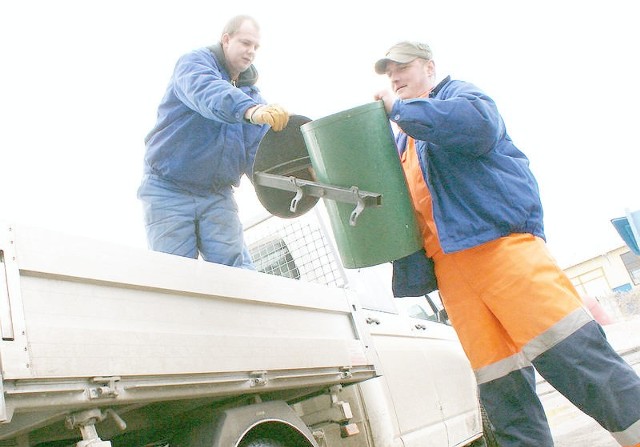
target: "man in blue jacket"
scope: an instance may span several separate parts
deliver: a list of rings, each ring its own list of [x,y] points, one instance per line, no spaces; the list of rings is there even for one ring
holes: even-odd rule
[[[431,51],[425,43],[401,42],[392,47],[375,65],[376,72],[388,76],[392,88],[375,94],[375,99],[382,100],[390,120],[398,126],[397,144],[427,256],[431,259],[442,300],[476,375],[482,402],[496,430],[496,436],[501,447],[552,447],[553,442],[542,405],[536,394],[534,369],[579,408],[599,422],[623,446],[640,446],[640,378],[608,344],[601,328],[586,310],[575,288],[548,252],[544,241],[543,214],[537,184],[526,157],[513,143],[493,100],[472,84],[447,78],[438,83]],[[419,285],[430,283],[411,278],[419,269],[409,269],[407,280]],[[421,260],[413,256],[406,258],[417,263]]]
[[[250,269],[254,268],[244,240],[242,226],[238,216],[233,187],[238,185],[243,174],[250,175],[258,144],[270,126],[275,131],[281,131],[287,124],[289,115],[285,109],[277,105],[266,105],[256,85],[257,73],[253,61],[260,42],[259,26],[253,18],[244,15],[232,18],[225,27],[218,44],[190,52],[178,60],[165,94],[158,108],[157,123],[145,139],[144,176],[137,195],[143,204],[146,229],[149,247],[154,250],[194,258],[200,254],[206,261]]]

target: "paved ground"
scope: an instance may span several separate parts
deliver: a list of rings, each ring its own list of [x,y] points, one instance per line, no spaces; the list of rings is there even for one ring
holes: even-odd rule
[[[538,388],[540,396],[548,416],[551,429],[554,437],[555,447],[615,447],[619,446],[608,433],[592,419],[581,412],[562,396],[543,381]],[[603,327],[611,344],[640,375],[640,316]]]

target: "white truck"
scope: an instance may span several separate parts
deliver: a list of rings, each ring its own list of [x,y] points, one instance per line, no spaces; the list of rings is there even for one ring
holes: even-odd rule
[[[246,230],[260,273],[18,225],[3,224],[0,233],[0,447],[72,446],[81,447],[202,447],[408,447],[484,445],[482,416],[473,375],[451,327],[439,321],[440,312],[429,310],[425,301],[412,303],[411,316],[397,305],[411,302],[392,298],[387,286],[386,266],[358,271],[342,270],[318,211],[292,220],[271,218]]]

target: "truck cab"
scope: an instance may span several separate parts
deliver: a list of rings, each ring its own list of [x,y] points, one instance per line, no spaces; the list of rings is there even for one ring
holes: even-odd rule
[[[394,298],[391,289],[391,264],[387,263],[365,268],[345,269],[341,263],[323,208],[320,204],[310,212],[290,220],[271,216],[248,225],[245,233],[256,267],[262,272],[355,290],[362,310],[361,315],[370,334],[372,346],[379,359],[380,376],[343,389],[341,399],[349,402],[355,416],[349,421],[358,429],[358,437],[368,439],[366,444],[347,443],[352,439],[346,427],[315,419],[314,412],[322,405],[312,400],[298,404],[297,409],[326,446],[397,446],[410,447],[483,445],[483,417],[478,398],[476,382],[471,368],[436,292],[430,296]],[[485,418],[485,431],[490,428]]]

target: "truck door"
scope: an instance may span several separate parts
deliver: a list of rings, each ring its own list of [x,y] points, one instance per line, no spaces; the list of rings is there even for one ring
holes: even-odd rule
[[[475,381],[470,367],[453,329],[449,326],[438,321],[437,310],[430,307],[425,297],[396,299],[383,291],[391,288],[384,284],[386,265],[359,270],[357,279],[349,273],[349,282],[361,292],[368,290],[363,295],[367,321],[382,368],[383,375],[397,418],[401,438],[406,447],[452,446],[458,445],[481,432]]]
[[[428,355],[436,361],[429,362],[428,368],[430,376],[434,382],[441,404],[444,422],[446,426],[450,445],[458,445],[468,440],[470,435],[481,432],[481,420],[479,416],[477,389],[476,383],[471,368],[452,328],[448,326],[448,319],[440,303],[439,298],[435,292],[435,296],[418,297],[396,300],[400,313],[404,314],[413,319],[416,325],[424,324],[426,328],[422,335],[424,348],[428,350]],[[470,426],[475,428],[470,431]]]

